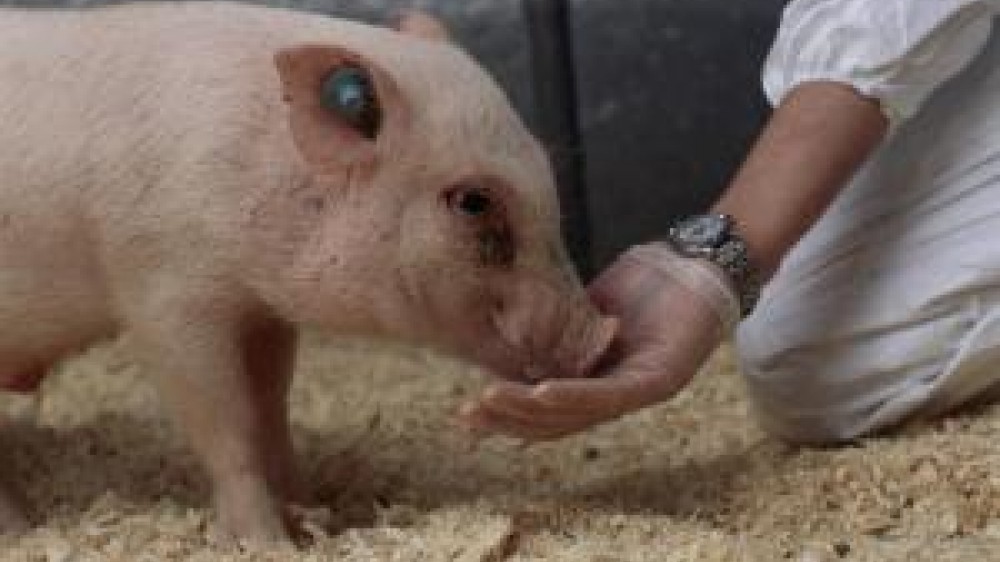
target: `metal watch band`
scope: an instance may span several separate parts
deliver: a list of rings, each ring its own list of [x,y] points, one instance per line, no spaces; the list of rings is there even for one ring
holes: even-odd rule
[[[740,305],[741,314],[744,318],[753,311],[759,297],[761,286],[756,270],[751,262],[747,245],[737,231],[734,219],[730,215],[712,214],[692,216],[679,220],[670,228],[667,240],[681,254],[690,257],[706,259],[720,268],[728,278],[737,295]]]

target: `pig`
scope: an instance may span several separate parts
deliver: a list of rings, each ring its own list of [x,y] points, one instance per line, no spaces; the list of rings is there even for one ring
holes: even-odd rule
[[[286,404],[298,334],[304,327],[328,334],[388,338],[432,347],[478,364],[500,377],[524,381],[540,375],[586,375],[614,338],[616,322],[591,306],[562,245],[553,175],[540,143],[528,132],[493,79],[430,18],[414,16],[391,28],[269,7],[220,2],[140,3],[65,11],[2,9],[0,18],[0,327],[0,390],[33,393],[53,363],[108,338],[127,334],[140,364],[210,476],[218,527],[233,538],[269,543],[289,538],[284,505],[308,500],[295,471]],[[24,529],[26,519],[9,494],[0,495],[0,530]]]

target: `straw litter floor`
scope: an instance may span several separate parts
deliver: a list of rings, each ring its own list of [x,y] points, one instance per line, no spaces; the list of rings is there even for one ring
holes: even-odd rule
[[[0,560],[42,562],[129,561],[431,561],[496,562],[537,560],[576,562],[657,561],[1000,560],[1000,408],[990,407],[948,420],[908,427],[898,435],[831,450],[794,449],[768,437],[756,426],[727,353],[721,352],[706,373],[676,400],[581,436],[524,450],[507,441],[487,442],[474,452],[449,419],[458,402],[481,386],[483,378],[463,365],[411,349],[358,343],[323,345],[311,340],[304,345],[293,399],[296,434],[314,493],[330,509],[309,511],[305,525],[312,544],[295,551],[246,552],[214,543],[204,477],[164,416],[150,387],[128,360],[124,343],[103,347],[60,367],[38,403],[7,397],[0,400],[11,421],[0,427],[1,469],[24,493],[41,525],[25,537],[0,539]]]

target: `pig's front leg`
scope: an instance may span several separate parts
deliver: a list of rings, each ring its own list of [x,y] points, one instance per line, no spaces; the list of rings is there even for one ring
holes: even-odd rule
[[[299,493],[293,468],[293,455],[286,412],[286,398],[291,378],[295,339],[290,327],[275,321],[252,320],[229,313],[223,300],[204,302],[178,302],[174,299],[165,299],[164,306],[148,306],[141,310],[131,326],[139,352],[151,369],[162,395],[208,470],[214,489],[215,505],[222,531],[232,538],[258,543],[284,542],[288,536],[282,511],[284,501]]]
[[[292,327],[272,320],[247,331],[242,339],[245,366],[261,428],[265,431],[263,440],[268,481],[284,501],[301,504],[308,500],[305,486],[297,470],[288,414],[288,396],[293,376],[297,340],[296,333]]]

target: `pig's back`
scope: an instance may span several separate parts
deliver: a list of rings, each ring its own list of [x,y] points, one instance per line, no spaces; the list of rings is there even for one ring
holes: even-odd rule
[[[138,197],[125,193],[129,188],[139,190],[169,174],[182,173],[212,156],[220,161],[246,159],[250,144],[283,128],[284,110],[273,55],[283,47],[306,43],[327,43],[359,48],[369,55],[381,56],[375,51],[398,52],[398,33],[323,16],[229,2],[142,3],[81,10],[34,10],[0,9],[0,134],[0,176],[18,180],[0,182],[0,201],[6,205],[26,192],[48,191],[53,197],[81,199],[92,204],[107,197]]]
[[[260,7],[226,3],[194,2],[171,4],[150,3],[81,10],[34,10],[0,9],[0,120],[5,126],[0,130],[1,164],[9,174],[11,166],[22,166],[32,174],[79,172],[81,163],[92,170],[115,161],[117,167],[137,150],[177,148],[170,135],[211,132],[212,121],[240,104],[246,105],[248,94],[265,100],[267,89],[277,87],[271,56],[280,44],[296,42],[295,37],[338,36],[339,30],[356,27],[333,20]]]
[[[221,173],[254,165],[252,151],[253,138],[272,134],[282,104],[272,58],[277,46],[341,35],[342,26],[348,35],[361,28],[332,20],[256,7],[210,3],[186,4],[151,4],[71,11],[0,9],[0,266],[0,323],[32,317],[47,336],[25,332],[21,342],[0,336],[0,356],[36,341],[52,347],[107,331],[114,322],[109,302],[108,271],[117,257],[115,248],[142,240],[141,247],[152,254],[178,248],[210,253],[211,231],[227,205]]]
[[[282,46],[321,41],[349,43],[378,30],[330,18],[250,5],[213,2],[147,3],[80,10],[34,10],[0,9],[0,170],[0,208],[25,220],[59,221],[69,234],[85,215],[138,211],[127,207],[132,201],[160,205],[162,214],[200,213],[212,197],[175,197],[171,190],[218,189],[195,180],[190,174],[219,174],[227,163],[251,161],[255,143],[283,128],[284,113],[273,56]],[[198,205],[193,209],[169,208],[187,202]]]

